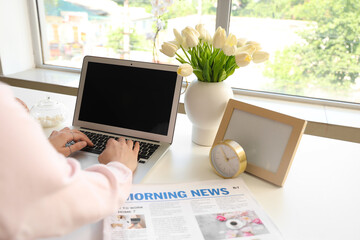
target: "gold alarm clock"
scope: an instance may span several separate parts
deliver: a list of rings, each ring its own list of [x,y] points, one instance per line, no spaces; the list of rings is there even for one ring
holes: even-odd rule
[[[213,145],[210,151],[210,161],[213,168],[218,175],[224,178],[232,178],[237,176],[241,173],[245,171],[247,164],[246,156],[244,151],[242,147],[235,141],[231,140],[225,140],[220,142]]]

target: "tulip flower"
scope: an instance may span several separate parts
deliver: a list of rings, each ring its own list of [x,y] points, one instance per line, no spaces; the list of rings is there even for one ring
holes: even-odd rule
[[[177,49],[179,49],[181,44],[179,44],[177,40],[171,40],[173,41],[169,41],[167,42],[173,44],[177,46]]]
[[[222,49],[225,55],[230,56],[234,55],[235,53],[237,41],[236,36],[230,33],[226,40]]]
[[[195,26],[195,28],[199,33],[200,34],[199,39],[201,39],[205,42],[210,43],[212,39],[210,33],[205,29],[204,24],[199,24]]]
[[[177,29],[173,29],[175,39],[162,44],[160,52],[170,57],[175,57],[181,64],[177,70],[178,74],[185,77],[194,74],[199,81],[206,82],[219,82],[223,81],[233,74],[237,68],[249,65],[252,61],[255,63],[260,63],[269,59],[269,54],[264,51],[260,51],[261,47],[259,43],[254,41],[248,41],[244,38],[237,38],[232,34],[227,35],[226,31],[221,27],[217,28],[212,38],[209,33],[205,28],[203,24],[199,24],[194,27],[186,27],[180,33]],[[182,54],[177,52],[181,48]]]
[[[200,37],[200,33],[195,29],[191,27],[187,27],[184,29],[187,29],[194,33],[198,39]]]
[[[223,47],[225,43],[226,39],[226,34],[225,30],[222,27],[218,27],[214,35],[213,40],[213,47],[218,49]]]
[[[169,57],[174,57],[176,52],[178,49],[177,45],[173,44],[175,43],[168,42],[164,42],[161,47],[160,52],[161,52]]]
[[[247,39],[243,38],[239,38],[237,41],[237,46],[238,48],[244,46],[247,41]]]
[[[242,52],[240,53],[236,55],[235,54],[235,58],[236,64],[240,67],[244,67],[248,65],[252,59],[250,55],[246,52]]]
[[[256,47],[253,45],[249,44],[247,45],[246,45],[236,49],[236,51],[235,55],[239,53],[244,52],[249,53],[247,54],[251,55],[256,51]]]
[[[173,32],[175,36],[175,40],[177,41],[178,45],[182,45],[183,41],[183,37],[182,36],[178,30],[174,28],[173,31]]]
[[[269,53],[262,51],[257,51],[253,54],[252,58],[253,56],[253,62],[256,63],[261,63],[268,60],[269,58]]]
[[[186,27],[183,31],[182,29],[182,35],[183,37],[184,35],[187,46],[191,48],[197,46],[199,42],[199,38],[200,34],[194,29],[190,27]]]
[[[186,63],[184,64],[182,64],[178,67],[177,72],[180,75],[184,77],[186,77],[192,74],[193,73],[193,69],[191,65]]]
[[[261,50],[261,48],[260,43],[253,41],[248,41],[244,44],[247,45],[251,45],[255,47],[256,49],[256,51]]]
[[[184,50],[187,51],[189,50],[189,47],[187,43],[186,44],[186,40],[187,39],[183,38],[183,41],[181,45]]]

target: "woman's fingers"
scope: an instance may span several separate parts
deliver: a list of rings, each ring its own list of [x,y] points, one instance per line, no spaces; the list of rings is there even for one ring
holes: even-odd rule
[[[84,141],[88,144],[86,145],[92,146],[94,145],[91,141],[85,134],[80,131],[76,129],[71,129],[67,127],[64,128],[58,132],[59,131],[52,131],[54,132],[50,135],[62,133],[64,137],[67,142],[73,141],[76,142]]]
[[[74,152],[78,151],[87,146],[87,142],[83,141],[78,141],[80,142],[77,142],[70,146],[69,147],[71,151],[71,153]]]
[[[133,149],[137,151],[138,152],[140,147],[139,142],[130,140],[131,139],[125,140],[125,138],[124,137],[120,137],[118,140],[118,142],[125,142],[127,146],[131,149]]]
[[[130,149],[132,149],[134,144],[132,140],[127,140],[126,143]]]
[[[113,138],[109,138],[106,144],[106,147],[111,144],[113,144],[117,141]]]
[[[137,155],[140,149],[140,145],[139,142],[135,142],[133,149],[136,153]]]
[[[70,132],[72,135],[74,141],[76,142],[81,141],[85,141],[89,146],[93,146],[93,144],[89,138],[83,133],[75,129],[71,130],[70,131]]]

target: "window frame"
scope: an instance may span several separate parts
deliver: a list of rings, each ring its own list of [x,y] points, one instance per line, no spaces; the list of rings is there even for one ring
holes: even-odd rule
[[[54,70],[70,72],[80,73],[81,69],[68,67],[49,65],[44,63],[44,55],[48,54],[48,49],[44,46],[46,41],[46,34],[43,35],[42,33],[45,32],[45,28],[40,23],[45,22],[44,7],[43,0],[31,0],[29,2],[30,28],[31,28],[34,52],[34,56],[35,66],[39,68]]]
[[[45,45],[46,41],[46,34],[42,35],[43,32],[45,32],[45,28],[41,24],[45,22],[44,7],[43,0],[29,0],[30,24],[31,29],[34,51],[34,59],[36,67],[41,68],[57,70],[63,71],[80,72],[80,69],[76,68],[49,65],[44,63],[44,55],[48,54],[48,50]],[[216,20],[216,24],[215,29],[220,26],[228,32],[229,27],[230,23],[231,13],[231,8],[232,0],[217,0]]]

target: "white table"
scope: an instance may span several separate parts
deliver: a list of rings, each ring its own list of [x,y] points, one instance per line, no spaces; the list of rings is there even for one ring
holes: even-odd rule
[[[284,187],[280,188],[257,178],[246,173],[241,176],[259,203],[265,210],[282,233],[285,239],[328,239],[360,239],[360,205],[360,144],[304,135],[300,144]],[[220,179],[212,170],[209,163],[208,155],[210,148],[197,145],[191,142],[191,124],[185,115],[179,114],[177,120],[173,145],[163,158],[158,162],[144,179],[142,183],[176,183],[215,179]],[[30,107],[45,96],[50,96],[62,102],[68,107],[70,113],[66,122],[58,128],[72,124],[72,112],[75,104],[75,97],[67,96],[17,88],[13,88],[16,95],[25,101]],[[102,233],[100,223],[85,226],[73,233],[58,239],[79,239],[83,240],[92,239],[101,239]],[[50,133],[51,129],[47,129],[46,134]]]

